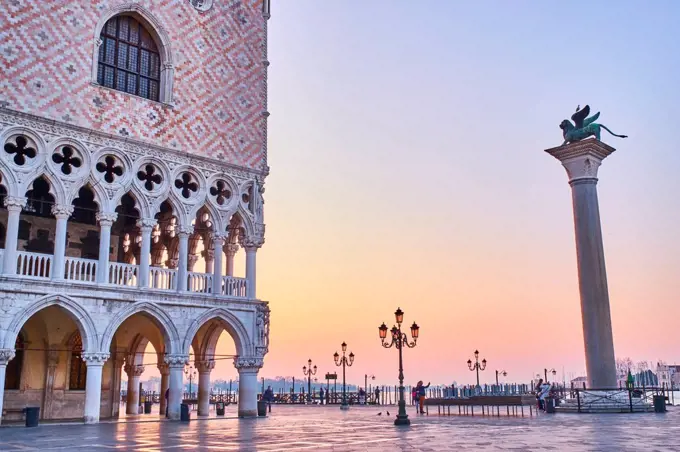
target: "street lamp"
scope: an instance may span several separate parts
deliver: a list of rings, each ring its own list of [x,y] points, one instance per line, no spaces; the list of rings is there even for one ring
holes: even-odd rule
[[[507,376],[507,372],[503,370],[504,371],[500,371],[496,370],[495,372],[496,376],[496,385],[499,386],[499,375],[500,373],[503,377]]]
[[[369,376],[368,374],[365,374],[365,400],[368,401],[369,394],[368,389],[368,383],[367,383]],[[375,376],[374,375],[370,375],[370,379],[375,380]]]
[[[197,377],[196,376],[197,372],[195,368],[192,366],[187,366],[184,371],[185,375],[189,380],[189,398],[192,398],[192,380]]]
[[[388,328],[384,322],[379,328],[379,335],[383,347],[386,348],[396,347],[399,355],[399,390],[400,396],[398,413],[394,423],[396,425],[410,425],[410,421],[406,413],[403,382],[404,378],[403,369],[403,360],[402,351],[403,347],[412,348],[416,346],[417,339],[419,335],[419,326],[414,322],[411,328],[411,335],[414,341],[409,343],[406,333],[402,333],[401,328],[403,321],[403,311],[399,308],[394,312],[397,325],[390,330],[391,336],[391,340],[386,340],[387,336]]]
[[[312,369],[312,361],[310,358],[308,361],[309,368],[306,367],[308,366],[303,366],[303,374],[308,377],[308,393],[307,398],[309,403],[311,400],[311,377],[317,373],[317,367],[315,364]]]
[[[480,365],[479,358],[479,353],[476,349],[474,353],[475,359],[474,366],[471,360],[468,360],[467,363],[470,371],[476,371],[477,388],[480,388],[479,372],[484,371],[486,367],[486,363],[487,363],[485,359],[483,359]]]
[[[346,366],[351,367],[354,361],[354,355],[351,351],[347,357],[346,355],[347,345],[344,341],[341,345],[342,349],[342,358],[338,353],[334,353],[334,360],[337,366],[342,366],[343,370],[343,392],[342,399],[341,410],[348,410],[349,406],[347,402],[346,393]]]
[[[557,372],[553,367],[551,370],[548,370],[546,367],[544,370],[544,377],[545,377],[544,381],[547,382],[548,382],[548,380],[547,376],[548,372],[551,372],[554,378]]]

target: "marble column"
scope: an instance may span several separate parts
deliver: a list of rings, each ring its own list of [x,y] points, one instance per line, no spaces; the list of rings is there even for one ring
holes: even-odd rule
[[[177,292],[187,291],[187,281],[188,259],[188,244],[189,238],[194,229],[190,226],[188,227],[181,227],[178,232],[179,246],[179,253],[178,257],[179,259],[177,271]]]
[[[124,350],[117,350],[113,352],[111,359],[113,359],[112,366],[111,402],[111,416],[114,418],[118,418],[120,409],[121,399],[121,383],[122,371],[125,361],[125,355]]]
[[[208,416],[210,413],[210,380],[211,372],[214,368],[215,364],[214,360],[195,361],[195,364],[199,374],[198,384],[198,416]]]
[[[247,291],[247,297],[251,299],[256,299],[256,259],[257,247],[249,247],[251,246],[245,248],[246,256],[246,269]]]
[[[3,402],[5,382],[6,368],[7,364],[10,360],[14,358],[15,354],[15,349],[0,349],[0,388],[3,390],[0,390],[0,425],[2,421]]]
[[[109,283],[109,262],[111,225],[117,220],[117,213],[97,212],[97,219],[100,225],[99,258],[97,268],[97,283]]]
[[[551,155],[559,160],[567,171],[572,192],[579,285],[588,382],[589,388],[617,388],[617,382],[611,318],[597,190],[598,169],[604,159],[616,150],[597,140],[586,140],[546,150]]]
[[[170,369],[168,364],[159,361],[158,368],[161,375],[160,398],[159,415],[165,417],[166,415],[166,409],[168,405],[168,400],[165,396],[167,391],[169,387],[169,381]]]
[[[213,273],[214,254],[214,250],[212,249],[204,249],[202,253],[205,261],[205,273]]]
[[[57,205],[53,205],[51,210],[56,219],[53,262],[51,270],[51,279],[60,280],[64,279],[65,267],[65,255],[67,239],[68,218],[73,214],[74,207],[70,205]]]
[[[226,256],[226,276],[234,277],[234,258],[237,252],[240,248],[238,244],[234,243],[231,243],[224,245],[223,249]]]
[[[180,416],[180,404],[182,403],[183,389],[183,373],[184,367],[188,364],[189,360],[188,355],[166,355],[165,360],[169,367],[169,389],[168,412],[168,417],[172,420],[179,420]]]
[[[86,391],[85,398],[84,421],[87,424],[99,423],[101,405],[102,379],[102,371],[105,363],[109,356],[109,353],[85,353],[82,358],[86,363],[87,374],[86,375]]]
[[[47,357],[47,363],[45,377],[45,385],[43,397],[43,407],[41,415],[45,419],[52,419],[52,407],[54,396],[54,385],[57,366],[58,368],[60,354],[59,349],[61,344],[52,344],[46,353]]]
[[[238,409],[238,416],[242,418],[253,417],[257,417],[257,403],[258,383],[257,379],[259,370],[262,366],[263,362],[262,358],[236,358],[234,364],[239,373],[239,386]]]
[[[222,268],[222,255],[221,250],[223,249],[224,243],[226,236],[223,234],[219,234],[215,233],[213,237],[213,249],[218,251],[214,257],[213,264],[213,284],[212,293],[216,295],[222,295],[222,279],[223,275]]]
[[[127,414],[139,414],[139,381],[140,377],[144,371],[144,366],[135,364],[125,364],[124,369],[128,376],[126,411]]]
[[[26,198],[21,197],[8,197],[5,198],[5,205],[8,211],[8,216],[3,265],[3,273],[7,275],[15,275],[17,271],[17,250],[20,215],[26,203]]]
[[[140,230],[140,233],[142,238],[140,246],[139,275],[138,284],[140,288],[150,288],[149,279],[151,246],[151,237],[152,231],[157,222],[155,219],[142,219],[137,221],[137,225]]]

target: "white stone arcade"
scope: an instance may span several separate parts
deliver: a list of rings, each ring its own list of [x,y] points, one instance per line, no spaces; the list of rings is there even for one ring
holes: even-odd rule
[[[269,325],[269,304],[256,298],[256,252],[264,244],[263,201],[262,196],[265,173],[227,165],[90,131],[86,132],[20,113],[0,112],[0,238],[0,298],[0,390],[0,419],[15,419],[25,406],[40,406],[42,419],[82,419],[89,423],[117,416],[123,370],[128,378],[127,412],[135,412],[139,396],[136,383],[144,369],[142,355],[150,342],[158,354],[157,365],[162,377],[161,390],[169,389],[167,412],[171,419],[179,418],[184,368],[193,354],[199,374],[199,415],[207,415],[210,379],[218,336],[225,330],[234,339],[240,383],[239,416],[256,416],[257,375],[268,349]],[[234,258],[244,256],[245,276],[235,276]],[[161,396],[161,413],[165,412],[166,400]]]

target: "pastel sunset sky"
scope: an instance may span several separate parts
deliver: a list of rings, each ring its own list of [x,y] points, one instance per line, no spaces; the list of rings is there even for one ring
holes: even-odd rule
[[[407,384],[421,379],[435,383],[472,383],[475,377],[465,364],[476,348],[489,363],[481,379],[491,383],[494,370],[507,370],[509,381],[526,382],[545,367],[558,369],[559,380],[585,374],[570,188],[563,167],[542,150],[562,144],[560,121],[571,116],[578,103],[602,112],[599,122],[630,138],[623,140],[603,134],[603,140],[618,149],[600,168],[599,193],[616,353],[637,360],[680,362],[677,327],[680,316],[680,149],[677,132],[680,115],[680,3],[674,0],[594,2],[407,0],[274,0],[269,28],[269,162],[271,169],[265,192],[266,243],[258,254],[258,295],[272,304],[271,347],[260,376],[302,376],[301,368],[310,357],[323,373],[335,370],[332,355],[345,340],[357,358],[347,378],[362,385],[365,372],[384,384],[397,383],[397,352],[381,348],[377,328],[384,320],[391,327],[398,305],[405,311],[405,321],[422,326],[417,348],[404,352]],[[212,378],[237,377],[230,362],[221,361]],[[222,352],[233,352],[232,340],[224,334]]]

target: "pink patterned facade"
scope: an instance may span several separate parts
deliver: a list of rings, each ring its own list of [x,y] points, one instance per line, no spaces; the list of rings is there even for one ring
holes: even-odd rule
[[[0,107],[98,131],[123,138],[128,138],[266,173],[266,20],[263,16],[263,0],[214,0],[208,11],[201,11],[192,4],[209,3],[195,0],[7,0],[0,19]],[[161,62],[173,71],[171,92],[161,102],[154,102],[97,85],[92,71],[98,38],[97,27],[106,15],[129,7],[141,10],[154,19],[155,32],[168,37],[171,61]]]

